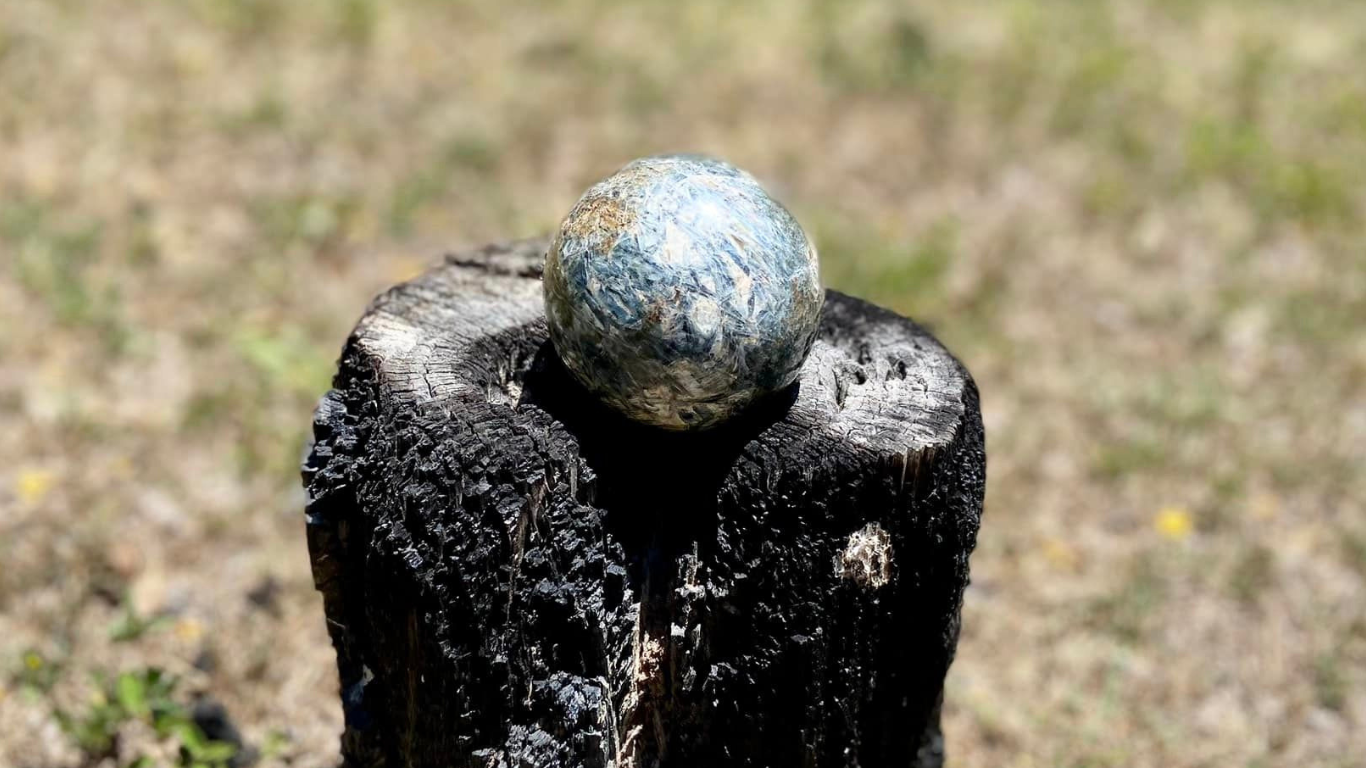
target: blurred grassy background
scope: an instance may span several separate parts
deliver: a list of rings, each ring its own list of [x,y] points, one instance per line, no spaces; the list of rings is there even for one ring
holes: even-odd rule
[[[147,717],[136,717],[143,685],[184,705],[198,692],[222,702],[267,765],[332,765],[340,723],[333,660],[306,563],[296,465],[310,415],[345,335],[371,295],[454,247],[548,231],[588,184],[639,154],[684,150],[715,153],[755,172],[818,239],[827,282],[927,321],[974,372],[983,392],[991,459],[987,510],[945,715],[954,766],[1357,766],[1366,752],[1366,480],[1366,4],[1344,0],[982,0],[973,3],[745,2],[250,0],[5,0],[0,6],[0,766],[73,766],[100,750],[98,732],[115,733],[118,759],[176,760]],[[90,675],[154,667],[181,677],[173,694],[138,676],[103,690]]]

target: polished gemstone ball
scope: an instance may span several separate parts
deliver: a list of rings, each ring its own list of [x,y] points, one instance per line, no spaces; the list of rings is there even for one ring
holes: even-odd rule
[[[662,156],[638,159],[589,189],[564,219],[548,250],[544,272],[544,295],[550,336],[563,364],[582,385],[614,409],[636,421],[672,430],[703,429],[718,425],[764,395],[784,389],[796,379],[813,342],[823,301],[815,248],[792,215],[766,192],[752,176],[725,162],[700,156]]]

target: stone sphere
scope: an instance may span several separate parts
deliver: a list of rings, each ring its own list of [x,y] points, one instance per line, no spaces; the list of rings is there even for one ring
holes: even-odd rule
[[[697,156],[663,156],[638,159],[589,189],[563,221],[547,253],[543,287],[550,337],[565,367],[587,389],[629,419],[671,430],[703,429],[716,426],[766,394],[787,388],[797,377],[814,341],[823,300],[816,250],[792,215],[769,195],[752,176],[723,161]]]

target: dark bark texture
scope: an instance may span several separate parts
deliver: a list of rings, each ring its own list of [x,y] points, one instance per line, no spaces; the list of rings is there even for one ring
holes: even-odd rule
[[[347,342],[334,385],[317,409],[314,444],[304,466],[309,547],[339,665],[345,718],[342,752],[349,766],[458,767],[937,766],[944,760],[939,715],[944,678],[955,652],[962,598],[982,509],[986,458],[977,391],[968,373],[929,333],[904,317],[830,291],[820,335],[797,386],[717,430],[695,434],[664,433],[629,423],[602,408],[569,379],[547,341],[538,276],[545,241],[514,242],[454,256],[420,278],[393,288],[373,303]]]

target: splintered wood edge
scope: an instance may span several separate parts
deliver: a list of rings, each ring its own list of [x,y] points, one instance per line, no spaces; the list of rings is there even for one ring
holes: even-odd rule
[[[895,313],[829,290],[819,337],[802,371],[797,398],[780,423],[801,431],[817,431],[844,443],[909,462],[912,454],[952,443],[962,423],[972,380],[959,362],[927,331]],[[485,384],[461,375],[471,355],[489,354],[475,345],[479,340],[525,328],[526,342],[538,346],[547,339],[539,274],[549,240],[531,239],[491,245],[447,256],[441,265],[384,293],[373,302],[353,333],[351,343],[371,360],[387,393],[397,402],[449,405],[466,398],[491,398]]]

